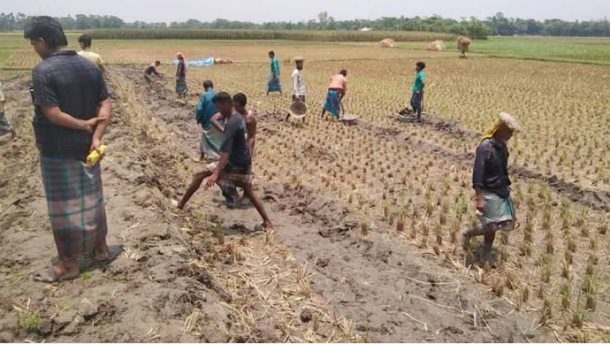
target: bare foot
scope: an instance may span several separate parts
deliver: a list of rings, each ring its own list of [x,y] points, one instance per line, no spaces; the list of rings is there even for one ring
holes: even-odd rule
[[[171,202],[171,206],[179,210],[183,210],[184,206],[184,204],[182,204],[176,200],[172,199]]]
[[[70,270],[63,268],[61,263],[60,265],[52,266],[47,269],[39,271],[34,273],[33,277],[35,281],[46,283],[54,283],[64,281],[72,280],[77,279],[80,273],[77,266]]]

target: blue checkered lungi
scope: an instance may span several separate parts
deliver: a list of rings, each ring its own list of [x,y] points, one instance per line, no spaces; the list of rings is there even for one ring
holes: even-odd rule
[[[60,259],[76,259],[82,253],[92,252],[96,244],[105,240],[107,233],[107,224],[101,176],[101,168],[99,163],[93,167],[89,167],[83,162],[76,160],[52,158],[41,156],[41,167],[52,230]]]

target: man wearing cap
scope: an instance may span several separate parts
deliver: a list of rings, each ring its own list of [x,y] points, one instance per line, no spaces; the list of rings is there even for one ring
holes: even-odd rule
[[[482,226],[464,233],[464,248],[468,250],[471,237],[484,235],[483,251],[481,257],[481,262],[489,262],[491,258],[491,252],[497,231],[511,231],[515,228],[516,215],[514,206],[510,195],[511,191],[510,187],[511,181],[508,175],[508,161],[509,153],[506,143],[520,128],[518,122],[509,114],[502,111],[497,119],[483,137],[477,149],[473,173],[473,187],[475,191],[476,207]]]
[[[296,57],[295,59],[296,67],[292,74],[292,102],[298,101],[305,102],[306,96],[306,88],[303,75],[303,71],[304,57]]]

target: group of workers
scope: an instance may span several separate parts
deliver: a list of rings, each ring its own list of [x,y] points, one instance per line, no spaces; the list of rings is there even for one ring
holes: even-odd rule
[[[120,251],[109,249],[106,239],[108,233],[100,164],[87,164],[88,155],[95,152],[103,155],[102,140],[112,114],[108,91],[105,83],[103,61],[98,55],[90,51],[91,41],[89,37],[80,37],[83,50],[80,55],[64,48],[69,44],[59,22],[50,17],[33,17],[25,27],[24,34],[42,60],[33,70],[31,91],[35,113],[33,123],[52,231],[59,256],[59,263],[33,274],[34,280],[50,283],[78,278],[79,274],[78,257],[86,254],[96,261],[109,262],[118,256]],[[252,190],[252,166],[255,150],[257,122],[255,112],[247,109],[247,96],[241,92],[232,96],[225,92],[216,92],[212,80],[204,82],[195,116],[203,131],[200,146],[201,156],[206,162],[194,175],[183,198],[175,205],[182,210],[207,177],[206,188],[218,183],[229,207],[237,206],[240,199],[237,188],[242,189],[244,197],[250,200],[263,219],[262,229],[272,229],[273,225],[261,201]],[[471,236],[484,235],[483,258],[489,259],[496,232],[513,229],[516,218],[510,195],[510,181],[507,168],[508,150],[506,143],[519,128],[517,121],[509,114],[502,113],[482,139],[477,149],[473,177],[476,205],[483,226],[464,233],[464,244],[467,249]],[[347,89],[347,71],[342,71],[331,79],[323,112],[329,111],[336,116]],[[307,99],[303,77],[303,59],[298,57],[293,75],[293,100],[303,102]],[[416,109],[423,99],[425,63],[417,63],[416,77],[412,90],[411,102]],[[272,70],[268,91],[282,91],[278,78],[280,71],[275,55],[270,53]],[[15,135],[4,114],[4,96],[0,92],[0,135]],[[186,62],[183,55],[176,74],[177,88],[182,94],[186,87],[183,83],[186,72]],[[155,74],[162,76],[157,70],[158,61],[146,68],[147,81]]]
[[[327,90],[326,97],[321,115],[322,119],[328,111],[338,120],[342,120],[342,116],[345,112],[343,101],[347,93],[347,86],[348,82],[347,77],[348,73],[346,69],[342,69],[339,73],[331,77]],[[423,104],[423,99],[425,72],[426,64],[420,61],[416,63],[415,71],[416,75],[411,91],[411,99],[410,103],[413,111],[417,116],[417,120],[421,120],[421,116]],[[306,102],[306,89],[303,70],[304,68],[304,57],[296,57],[294,59],[296,66],[291,76],[292,80],[292,102]],[[282,87],[279,79],[280,73],[279,63],[274,51],[270,51],[269,56],[271,63],[271,69],[267,87],[267,96],[272,92],[278,92],[282,93]]]

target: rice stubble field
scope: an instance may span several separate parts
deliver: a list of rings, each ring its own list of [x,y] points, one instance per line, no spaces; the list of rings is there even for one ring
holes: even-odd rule
[[[414,49],[382,49],[373,44],[255,41],[94,41],[94,47],[110,66],[109,81],[117,114],[107,140],[111,151],[104,165],[111,240],[128,248],[124,257],[106,270],[96,270],[73,283],[48,287],[31,282],[26,275],[54,255],[29,117],[32,110],[27,96],[28,70],[39,61],[24,40],[1,43],[4,59],[0,77],[8,91],[8,115],[20,132],[19,139],[1,149],[0,175],[13,177],[0,181],[1,243],[8,248],[3,254],[1,307],[7,311],[0,324],[0,334],[23,340],[128,340],[107,335],[107,330],[138,322],[127,331],[132,340],[198,341],[214,332],[226,334],[214,340],[331,341],[490,341],[608,341],[608,324],[610,174],[608,66],[493,58],[479,53],[459,60],[455,51],[431,52]],[[204,80],[214,80],[217,90],[246,93],[257,110],[260,122],[258,150],[254,165],[256,186],[270,209],[278,231],[265,234],[251,231],[259,219],[252,208],[230,211],[219,204],[219,191],[199,192],[184,214],[168,209],[168,199],[180,198],[196,164],[190,159],[197,154],[198,134],[193,109]],[[481,134],[501,110],[517,116],[525,129],[509,143],[513,193],[519,220],[518,229],[497,239],[494,254],[496,269],[475,264],[479,242],[463,253],[460,234],[476,222],[471,177],[474,152]],[[349,69],[346,111],[360,116],[359,125],[347,127],[319,117],[328,78],[342,68]],[[414,64],[421,59],[427,63],[426,120],[421,124],[397,122],[393,115],[408,102]],[[189,68],[187,79],[191,95],[186,104],[174,101],[171,60],[178,50],[190,58],[211,56],[234,59],[236,64]],[[303,55],[310,113],[305,123],[283,121],[290,102],[291,57]],[[264,95],[269,68],[266,53],[273,48],[282,62],[283,94]],[[157,58],[169,76],[147,89],[142,77],[144,67]],[[95,306],[95,316],[82,309],[86,299]],[[68,313],[69,321],[58,325],[57,316]],[[79,315],[87,321],[73,325]],[[9,286],[24,285],[20,292]],[[125,297],[133,301],[125,308]]]

